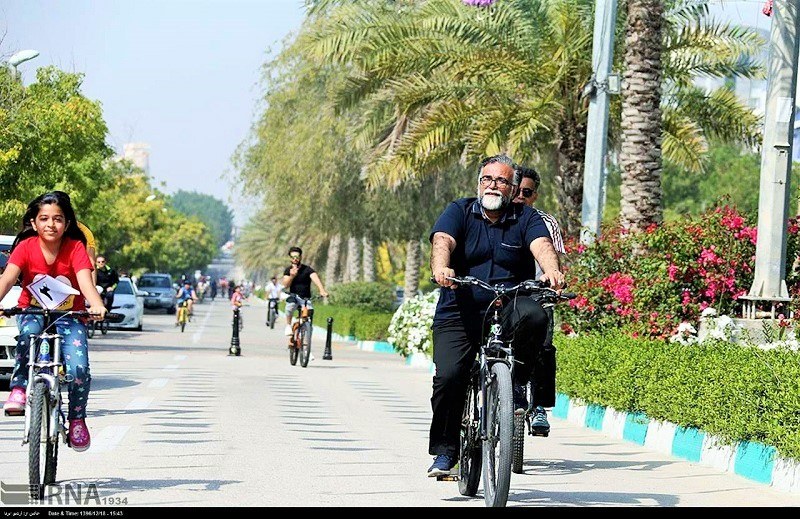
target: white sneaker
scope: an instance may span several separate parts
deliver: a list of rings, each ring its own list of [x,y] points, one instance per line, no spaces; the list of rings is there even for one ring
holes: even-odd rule
[[[292,335],[292,326],[290,325],[286,325],[285,330],[285,332],[284,332],[287,337],[291,337]]]

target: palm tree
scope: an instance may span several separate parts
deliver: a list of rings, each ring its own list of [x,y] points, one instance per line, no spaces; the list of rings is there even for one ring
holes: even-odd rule
[[[503,0],[487,10],[466,7],[458,0],[432,0],[403,4],[402,9],[385,2],[339,2],[325,0],[324,16],[313,18],[302,35],[302,44],[322,63],[338,63],[348,68],[350,74],[337,96],[339,110],[357,109],[360,115],[353,142],[367,151],[363,172],[373,184],[393,185],[434,172],[456,162],[473,163],[480,156],[501,151],[512,153],[518,160],[554,164],[558,205],[563,227],[572,235],[579,230],[587,108],[580,94],[591,75],[591,0]],[[666,158],[693,170],[702,170],[704,135],[714,134],[747,143],[757,132],[758,120],[748,108],[724,93],[715,93],[691,108],[680,104],[698,95],[685,76],[698,73],[727,77],[759,75],[761,69],[746,56],[755,52],[758,39],[752,31],[736,29],[709,20],[707,4],[691,0],[680,0],[669,10],[663,57],[664,94],[663,148]],[[721,109],[725,119],[709,117]],[[726,128],[731,119],[741,123]]]

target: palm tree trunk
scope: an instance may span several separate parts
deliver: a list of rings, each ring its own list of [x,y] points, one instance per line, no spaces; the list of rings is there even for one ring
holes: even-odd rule
[[[362,241],[363,253],[363,280],[367,282],[374,282],[375,280],[374,246],[370,238],[364,237]]]
[[[628,5],[624,76],[622,90],[622,132],[620,162],[622,178],[621,191],[621,224],[629,230],[643,230],[652,224],[661,222],[663,213],[661,180],[662,164],[661,142],[662,138],[661,103],[663,0],[629,0]]]
[[[579,237],[582,221],[583,180],[587,130],[585,117],[581,122],[577,120],[566,121],[559,129],[560,139],[557,151],[556,195],[559,203],[559,222],[564,233],[569,236]]]
[[[328,248],[326,266],[324,283],[329,284],[336,284],[336,273],[339,260],[341,244],[341,235],[337,234],[330,239]]]
[[[404,291],[404,302],[411,298],[416,297],[419,286],[419,280],[421,264],[421,248],[419,240],[411,240],[407,242]]]
[[[349,235],[347,243],[347,256],[344,279],[343,280],[345,283],[359,281],[359,270],[358,266],[359,252],[358,242],[357,238]]]

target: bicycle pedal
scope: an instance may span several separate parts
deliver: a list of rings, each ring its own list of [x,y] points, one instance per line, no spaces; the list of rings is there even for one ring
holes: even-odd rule
[[[544,437],[548,437],[549,435],[549,430],[544,431],[542,430],[536,431],[538,430],[533,429],[530,431],[530,435],[533,436]]]
[[[436,476],[436,480],[439,481],[459,481],[459,478],[457,474],[447,474],[443,475],[440,475]]]
[[[14,417],[25,416],[25,413],[24,409],[22,410],[5,410],[4,413],[6,417]]]

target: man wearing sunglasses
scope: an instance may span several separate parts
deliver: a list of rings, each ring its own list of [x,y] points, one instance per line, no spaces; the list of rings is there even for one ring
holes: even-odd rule
[[[534,409],[531,419],[531,428],[535,436],[549,436],[550,428],[545,408],[555,406],[556,351],[552,341],[552,332],[553,312],[551,307],[546,310],[549,320],[547,337],[543,346],[534,360],[533,371],[531,377]],[[551,215],[532,206],[538,198],[538,191],[541,181],[539,174],[534,169],[521,166],[517,168],[521,177],[520,184],[520,191],[514,202],[529,206],[540,215],[547,228],[556,251],[560,254],[566,254],[560,227],[556,219]],[[541,276],[542,270],[538,262],[534,261],[534,266],[537,278]],[[517,398],[521,404],[526,404],[523,389],[523,396]],[[515,387],[515,391],[519,391],[520,387]]]
[[[282,281],[283,286],[287,288],[289,293],[307,299],[311,297],[311,283],[313,282],[318,289],[322,297],[327,297],[328,294],[315,270],[311,267],[302,263],[302,248],[294,246],[289,249],[289,254],[291,262],[290,266],[285,269]],[[286,321],[285,336],[292,337],[292,317],[297,305],[291,297],[287,300],[285,309],[286,315]],[[309,302],[308,308],[313,308]]]
[[[512,285],[531,278],[531,262],[535,258],[545,271],[539,279],[546,280],[556,289],[564,284],[564,277],[549,233],[539,213],[521,204],[512,203],[518,194],[521,175],[512,160],[503,154],[483,159],[478,169],[477,184],[477,198],[466,198],[450,203],[434,225],[430,237],[432,243],[431,272],[442,288],[433,321],[434,362],[436,367],[431,400],[433,415],[430,431],[429,452],[436,458],[427,473],[430,477],[447,474],[457,462],[461,421],[469,373],[475,359],[482,336],[485,312],[493,296],[475,287],[455,287],[448,277],[470,275],[492,284]],[[548,320],[547,315],[539,303],[531,298],[519,297],[503,308],[503,331],[512,342],[517,360],[522,362],[515,367],[513,378],[516,386],[523,386],[529,380],[534,358],[546,339]]]

